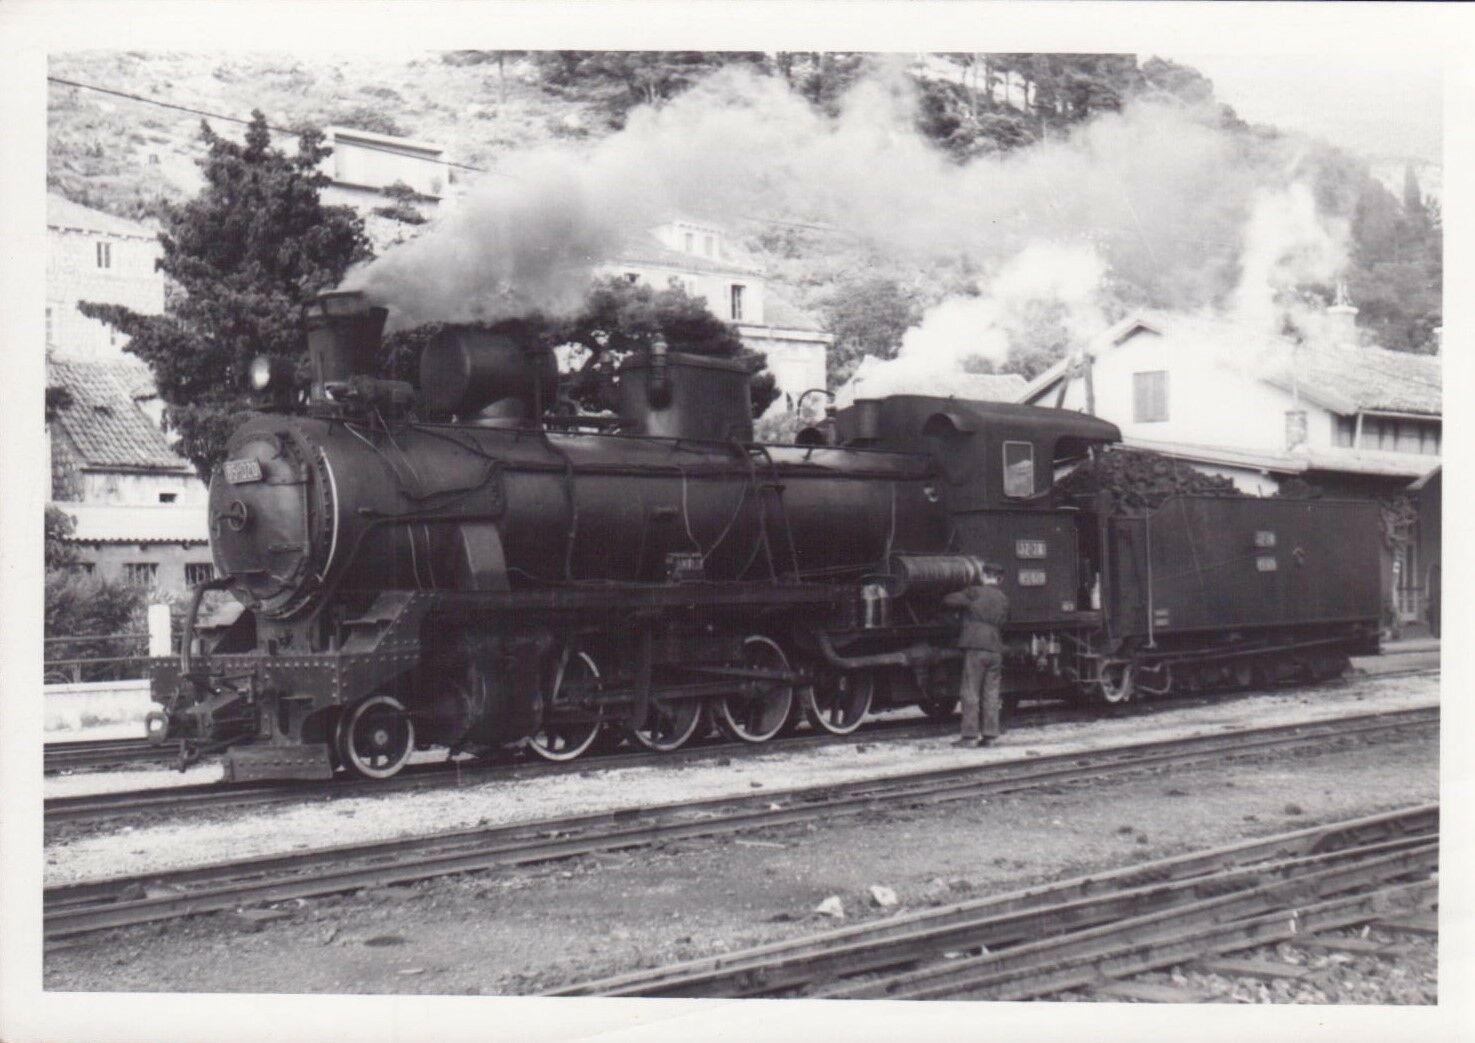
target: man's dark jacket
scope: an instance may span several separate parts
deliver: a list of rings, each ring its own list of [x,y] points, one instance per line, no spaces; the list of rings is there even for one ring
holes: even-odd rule
[[[997,586],[977,585],[948,595],[943,599],[946,606],[964,608],[964,618],[958,642],[959,648],[985,650],[1001,654],[1003,647],[999,627],[1008,617],[1008,598]]]

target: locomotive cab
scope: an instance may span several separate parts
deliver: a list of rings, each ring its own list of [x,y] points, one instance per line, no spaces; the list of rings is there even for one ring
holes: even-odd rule
[[[938,490],[954,529],[949,549],[1003,565],[1003,586],[1011,602],[1010,629],[1025,634],[1047,627],[1079,628],[1098,621],[1100,556],[1097,518],[1062,501],[1055,480],[1095,447],[1121,440],[1118,427],[1106,421],[1074,412],[1003,403],[979,402],[925,396],[895,396],[882,400],[862,400],[837,414],[837,430],[843,443],[930,455],[942,480]]]

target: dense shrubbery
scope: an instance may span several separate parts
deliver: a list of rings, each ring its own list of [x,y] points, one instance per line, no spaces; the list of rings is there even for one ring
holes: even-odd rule
[[[81,638],[143,633],[147,626],[144,591],[138,587],[102,579],[76,568],[48,569],[45,582],[44,634],[46,638]],[[61,660],[135,656],[146,650],[146,643],[138,640],[47,641],[45,658],[47,679],[63,680],[61,672],[54,678],[52,664]],[[105,680],[137,675],[137,668],[125,663],[83,665],[79,679],[83,681]],[[70,668],[65,668],[65,680],[75,677]]]

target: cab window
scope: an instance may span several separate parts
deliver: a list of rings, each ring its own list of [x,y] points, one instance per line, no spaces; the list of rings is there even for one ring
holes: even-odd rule
[[[1028,442],[1006,441],[1003,445],[1003,483],[1005,496],[1012,498],[1024,498],[1032,496],[1035,490],[1034,463],[1034,445]]]

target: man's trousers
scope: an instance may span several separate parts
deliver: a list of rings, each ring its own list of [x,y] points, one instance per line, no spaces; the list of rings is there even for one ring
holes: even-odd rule
[[[972,648],[963,650],[964,658],[960,689],[960,699],[962,707],[961,735],[965,739],[973,739],[981,737],[996,738],[1002,733],[1000,728],[1002,655],[997,652]]]

